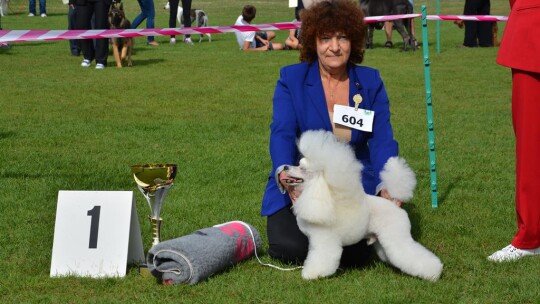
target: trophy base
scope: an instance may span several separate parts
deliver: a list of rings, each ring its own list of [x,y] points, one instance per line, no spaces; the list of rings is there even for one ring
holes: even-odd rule
[[[140,275],[144,277],[151,277],[153,276],[148,267],[147,264],[143,263],[138,266],[139,274]]]

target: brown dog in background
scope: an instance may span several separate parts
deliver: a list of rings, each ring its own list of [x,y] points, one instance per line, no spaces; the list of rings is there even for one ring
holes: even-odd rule
[[[133,47],[133,38],[129,37],[119,37],[117,38],[112,38],[113,51],[115,60],[118,68],[122,68],[122,62],[127,59],[127,66],[132,67],[132,59],[131,59]],[[131,29],[131,25],[130,21],[126,18],[125,13],[123,7],[123,3],[114,1],[109,11],[108,17],[109,21],[110,29]]]
[[[497,22],[493,22],[492,28],[492,32],[493,46],[496,47],[500,45],[499,41],[498,40],[498,27]]]

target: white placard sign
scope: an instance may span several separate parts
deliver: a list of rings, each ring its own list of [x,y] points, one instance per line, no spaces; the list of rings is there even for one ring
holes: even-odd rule
[[[98,278],[105,277],[123,277],[126,273],[127,264],[144,262],[145,260],[136,206],[132,191],[59,191],[56,216],[50,276],[65,276],[72,275]]]
[[[290,8],[297,7],[298,5],[298,0],[289,0],[289,6]]]
[[[373,120],[375,115],[374,111],[363,109],[359,109],[355,110],[354,107],[345,106],[336,104],[334,107],[333,122],[342,125],[362,131],[368,132],[372,132]]]

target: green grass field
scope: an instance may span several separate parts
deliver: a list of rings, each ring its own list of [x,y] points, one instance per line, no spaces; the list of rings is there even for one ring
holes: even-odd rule
[[[0,50],[0,303],[339,303],[540,303],[538,284],[539,257],[501,265],[488,262],[486,256],[508,244],[516,230],[514,206],[514,140],[511,122],[511,71],[495,64],[498,48],[460,49],[464,33],[449,21],[441,22],[441,53],[436,53],[435,21],[428,22],[437,163],[439,208],[431,208],[423,59],[422,51],[400,53],[398,33],[394,32],[394,49],[384,49],[384,32],[375,32],[375,49],[367,50],[364,64],[380,70],[391,100],[392,120],[401,153],[417,173],[418,185],[413,201],[405,207],[411,217],[413,236],[440,257],[445,265],[442,279],[434,284],[407,276],[376,260],[364,268],[343,271],[327,280],[303,281],[299,271],[283,272],[259,265],[254,258],[194,286],[164,286],[130,268],[126,277],[118,279],[49,278],[58,190],[134,190],[146,253],[152,241],[147,206],[130,173],[131,164],[154,162],[175,162],[180,171],[163,207],[163,239],[176,238],[202,228],[237,219],[253,224],[261,233],[265,242],[261,258],[268,263],[265,218],[259,216],[260,204],[270,165],[268,143],[272,93],[281,67],[299,61],[295,51],[252,53],[239,52],[233,33],[214,35],[212,43],[168,45],[168,37],[157,37],[158,47],[146,46],[146,38],[136,38],[133,68],[116,69],[111,54],[107,70],[81,69],[81,57],[71,57],[67,41],[14,43],[10,50]],[[212,25],[232,25],[244,4],[251,3],[259,9],[254,23],[291,21],[294,14],[285,1],[194,1],[193,7],[205,9]],[[67,29],[67,7],[58,0],[47,2],[48,18],[27,17],[27,1],[10,1],[10,15],[1,18],[3,29]],[[441,14],[462,14],[464,1],[441,1]],[[167,27],[168,13],[164,0],[156,2],[156,27]],[[492,15],[508,15],[509,7],[505,0],[492,0]],[[136,0],[123,0],[131,21],[139,10]],[[416,11],[427,4],[429,14],[435,14],[435,0],[415,2]],[[416,34],[421,40],[421,21],[416,19]],[[277,40],[283,42],[288,33],[279,31]],[[500,22],[499,36],[505,26]]]

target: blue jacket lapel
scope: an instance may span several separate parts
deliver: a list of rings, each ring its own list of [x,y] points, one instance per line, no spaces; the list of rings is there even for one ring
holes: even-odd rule
[[[325,131],[326,130],[332,131],[332,127],[328,113],[323,87],[322,88],[321,78],[317,60],[309,65],[308,74],[306,78],[307,94],[307,100],[305,100],[306,105],[315,108],[320,117],[316,118],[307,118],[307,120],[323,122]]]

